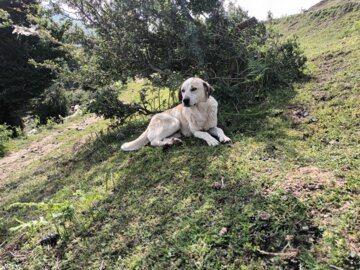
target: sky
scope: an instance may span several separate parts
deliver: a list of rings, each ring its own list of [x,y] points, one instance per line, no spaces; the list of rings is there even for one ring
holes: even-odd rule
[[[266,19],[269,9],[273,14],[274,18],[280,17],[284,15],[289,15],[293,14],[300,13],[302,9],[307,9],[321,1],[319,0],[231,0],[239,5],[244,9],[247,10],[250,16],[254,16],[258,19]]]
[[[300,13],[302,9],[307,9],[321,1],[319,0],[226,0],[226,2],[233,2],[241,6],[244,10],[248,10],[249,16],[254,16],[258,19],[263,20],[267,18],[268,11],[272,12],[274,19],[286,15],[290,15]],[[74,16],[72,9],[63,5],[64,10],[68,12],[72,16]],[[42,0],[43,4],[46,5],[48,4],[49,0]]]

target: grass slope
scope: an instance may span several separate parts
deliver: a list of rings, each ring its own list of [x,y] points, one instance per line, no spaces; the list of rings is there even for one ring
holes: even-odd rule
[[[327,9],[332,7],[336,7],[343,4],[354,3],[359,3],[360,1],[358,0],[322,0],[317,4],[310,8],[309,11],[315,11]]]
[[[5,269],[359,269],[359,225],[360,126],[359,83],[360,38],[358,25],[360,14],[359,5],[354,5],[349,10],[348,4],[284,18],[274,22],[273,27],[286,35],[296,34],[309,59],[308,68],[313,80],[295,85],[293,89],[279,90],[262,104],[232,115],[221,115],[220,123],[233,140],[233,144],[210,148],[204,142],[194,139],[185,139],[185,145],[167,149],[147,147],[131,154],[119,151],[121,143],[140,134],[146,125],[146,121],[133,122],[124,127],[102,132],[74,151],[74,145],[92,129],[62,134],[63,150],[50,153],[0,182],[0,265]],[[57,231],[61,237],[56,245],[41,245],[41,238]],[[100,120],[94,124],[92,131],[104,129],[108,123]],[[22,230],[13,231],[8,229],[19,225],[16,218],[25,222]],[[36,202],[27,206],[9,206],[16,202]],[[216,185],[222,178],[225,186]]]

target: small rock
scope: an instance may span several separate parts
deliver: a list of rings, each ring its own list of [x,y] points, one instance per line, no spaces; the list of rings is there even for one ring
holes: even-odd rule
[[[283,114],[283,111],[276,111],[274,114],[275,117],[279,116]]]
[[[309,124],[318,122],[319,119],[317,118],[311,118],[308,122]]]
[[[338,139],[334,139],[336,140],[331,140],[328,144],[332,145],[337,144],[338,144],[340,140]]]
[[[293,114],[299,118],[304,118],[310,115],[311,114],[307,111],[303,109],[299,109],[301,110],[294,111]]]
[[[219,235],[221,236],[225,235],[228,231],[229,230],[225,227],[224,227],[219,231]]]
[[[267,213],[269,212],[263,211],[259,211],[258,214],[259,219],[263,221],[267,221],[271,219],[271,214]]]
[[[31,135],[36,133],[39,131],[35,128],[31,129],[28,133],[28,135]]]
[[[221,189],[221,183],[219,182],[214,182],[212,185],[213,188],[216,189]]]
[[[81,141],[76,143],[75,143],[72,148],[72,151],[76,152],[76,151],[80,150],[85,143]]]
[[[332,97],[334,96],[327,95],[323,95],[325,96],[322,96],[318,99],[321,101],[328,101],[334,98]]]
[[[331,53],[330,53],[325,56],[325,60],[329,60],[333,58],[335,56]]]
[[[301,229],[301,231],[305,231],[303,232],[308,231],[309,231],[309,226],[303,226]]]
[[[221,175],[221,182],[215,182],[212,184],[212,188],[217,189],[217,190],[225,188],[224,179],[223,175],[222,177]]]
[[[309,112],[305,111],[304,111],[302,115],[303,117],[307,117],[309,114]]]

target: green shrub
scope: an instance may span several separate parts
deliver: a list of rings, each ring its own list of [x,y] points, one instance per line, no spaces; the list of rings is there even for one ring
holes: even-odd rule
[[[20,224],[16,226],[11,228],[10,227],[10,231],[20,231],[27,230],[33,233],[40,228],[44,226],[50,229],[54,228],[59,235],[63,235],[67,236],[68,234],[67,228],[69,223],[72,223],[74,219],[75,210],[73,205],[68,201],[58,203],[44,203],[42,202],[38,203],[32,202],[26,203],[22,203],[18,202],[11,205],[10,204],[10,208],[16,207],[25,208],[34,208],[41,212],[41,213],[45,215],[40,215],[38,219],[33,220],[24,222],[16,218],[16,221]]]
[[[60,84],[55,84],[50,87],[44,91],[44,92],[41,96],[37,101],[35,105],[35,115],[39,115],[40,123],[42,124],[46,124],[49,118],[53,118],[57,119],[60,115],[64,117],[68,114],[69,102],[65,91]]]
[[[66,95],[68,100],[68,104],[71,106],[73,106],[77,104],[82,105],[88,105],[91,99],[92,99],[93,93],[89,91],[86,91],[82,89],[77,89],[75,90],[71,90],[67,91]]]
[[[6,144],[9,139],[10,138],[12,134],[12,130],[6,125],[0,125],[0,157],[3,157],[6,152],[7,148]]]
[[[130,116],[138,112],[139,112],[139,106],[134,104],[126,104],[120,101],[118,97],[119,93],[118,89],[114,86],[106,86],[101,88],[95,93],[94,100],[89,105],[89,111],[105,117],[105,118],[116,119],[122,123]]]
[[[66,57],[65,51],[61,49],[60,43],[54,33],[48,32],[46,34],[32,35],[14,34],[14,25],[25,27],[29,27],[36,24],[40,32],[44,33],[45,29],[46,20],[43,15],[40,2],[32,0],[22,1],[0,1],[0,8],[0,79],[0,123],[6,123],[12,126],[18,126],[18,118],[15,112],[19,112],[23,114],[28,111],[28,107],[34,98],[38,98],[43,91],[50,86],[55,78],[55,74],[51,68],[44,65],[37,65],[33,63],[42,63],[50,61],[57,61],[57,59]],[[58,28],[61,37],[64,33]]]
[[[278,35],[266,29],[265,25],[254,18],[250,18],[245,11],[238,7],[230,4],[228,8],[224,7],[223,1],[218,0],[208,1],[201,1],[201,4],[193,5],[192,1],[171,1],[166,4],[162,1],[154,1],[144,4],[140,1],[113,1],[106,11],[99,15],[90,0],[76,0],[67,2],[79,11],[79,15],[87,22],[88,18],[94,18],[90,24],[99,35],[91,38],[91,43],[84,43],[84,48],[95,55],[100,69],[114,81],[125,81],[129,78],[147,78],[154,86],[167,87],[172,94],[178,89],[180,82],[189,77],[198,76],[206,80],[216,87],[215,97],[221,102],[226,104],[227,110],[238,111],[240,102],[249,101],[260,93],[264,95],[279,87],[284,85],[288,86],[300,77],[306,60],[300,51],[296,40],[282,41]],[[136,113],[136,108],[140,110],[143,104],[119,109],[113,108],[104,113],[106,108],[102,105],[101,113],[106,117],[120,116],[122,120],[129,113]],[[120,105],[115,94],[113,103]],[[109,103],[108,97],[102,101]]]

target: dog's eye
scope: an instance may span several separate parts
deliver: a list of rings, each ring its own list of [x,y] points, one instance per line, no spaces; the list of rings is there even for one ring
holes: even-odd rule
[[[183,89],[180,91],[183,93],[186,91]]]
[[[196,91],[197,89],[198,88],[195,87],[191,88],[191,91]]]

